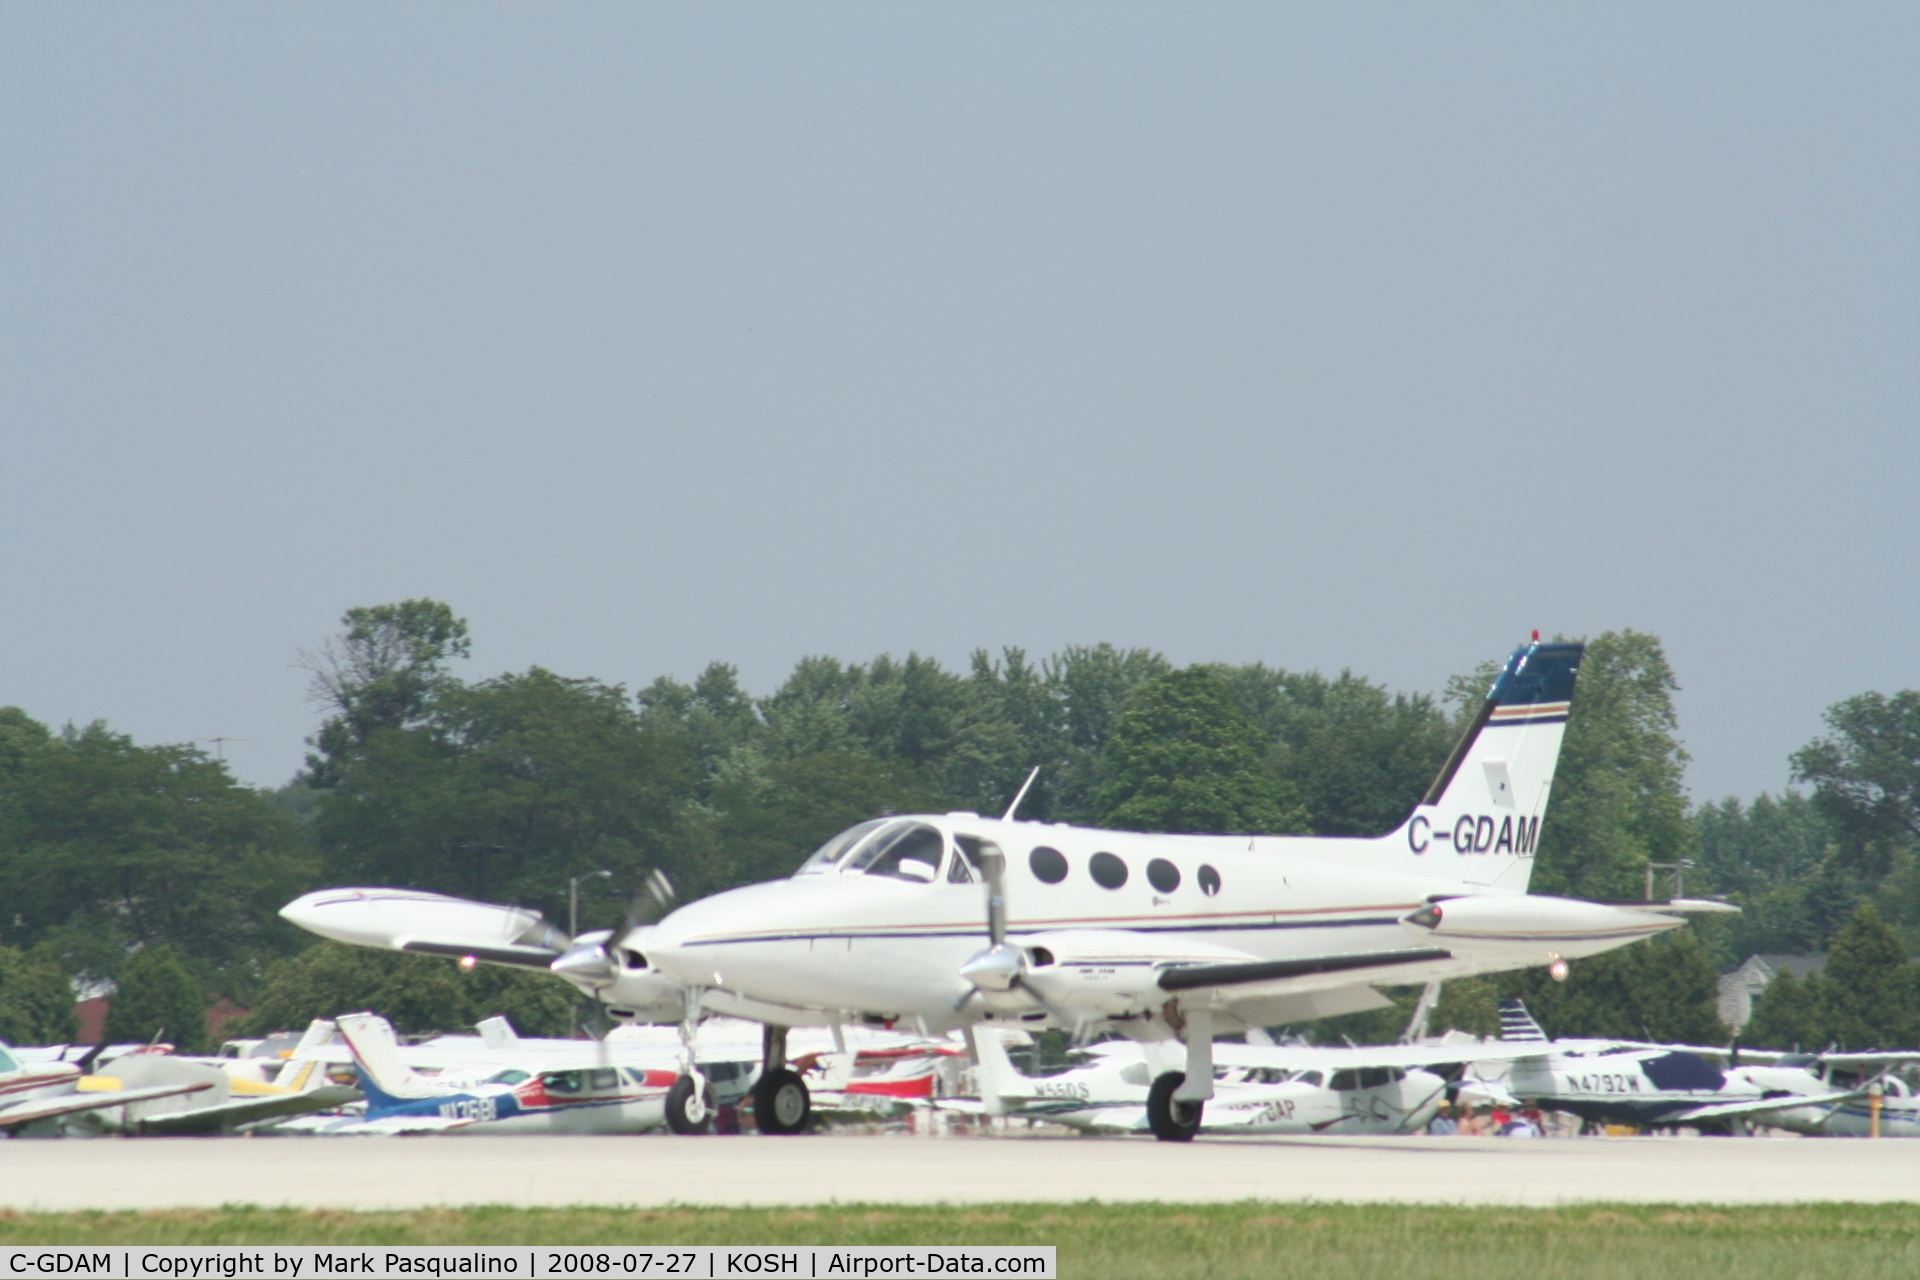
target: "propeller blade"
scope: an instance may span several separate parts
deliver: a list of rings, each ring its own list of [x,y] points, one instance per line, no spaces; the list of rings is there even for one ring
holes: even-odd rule
[[[997,845],[990,841],[982,841],[978,857],[980,867],[988,888],[987,910],[990,947],[997,948],[1006,940],[1006,902],[1004,890],[1005,855]]]
[[[1020,949],[1006,942],[1007,925],[1004,887],[1005,855],[997,845],[989,841],[981,841],[977,861],[987,886],[987,916],[989,947],[960,966],[959,974],[980,991],[1005,992],[1018,985],[1025,968],[1025,958]]]
[[[653,868],[646,873],[639,887],[630,895],[626,910],[626,924],[629,929],[656,922],[671,910],[677,894],[671,881],[661,869]]]

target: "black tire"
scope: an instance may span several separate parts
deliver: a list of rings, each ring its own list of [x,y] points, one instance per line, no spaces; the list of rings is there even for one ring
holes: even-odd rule
[[[767,1134],[796,1134],[805,1130],[811,1115],[810,1093],[799,1075],[790,1069],[780,1068],[764,1074],[753,1089],[753,1109],[756,1124],[760,1132]]]
[[[671,1087],[666,1098],[666,1121],[671,1132],[682,1135],[705,1134],[710,1132],[715,1109],[713,1088],[709,1082],[696,1098],[695,1077],[682,1073]]]
[[[1149,1127],[1159,1141],[1190,1142],[1201,1127],[1204,1105],[1201,1101],[1176,1101],[1172,1095],[1185,1081],[1183,1072],[1166,1072],[1153,1080],[1147,1104]]]

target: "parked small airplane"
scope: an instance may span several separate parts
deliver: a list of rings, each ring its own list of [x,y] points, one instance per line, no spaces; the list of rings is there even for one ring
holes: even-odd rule
[[[1774,1093],[1800,1092],[1808,1075],[1828,1094],[1825,1098],[1810,1097],[1756,1117],[1761,1123],[1811,1136],[1920,1138],[1920,1094],[1894,1069],[1920,1063],[1920,1053],[1908,1051],[1777,1053],[1740,1048],[1737,1056],[1752,1063],[1734,1068],[1740,1074]]]
[[[115,1111],[97,1112],[79,1122],[86,1131],[146,1136],[234,1133],[283,1119],[337,1108],[361,1100],[358,1089],[329,1080],[322,1050],[333,1032],[333,1023],[315,1019],[289,1053],[269,1075],[265,1063],[241,1063],[218,1058],[184,1057],[166,1053],[124,1053],[101,1068],[96,1087],[121,1088],[204,1082],[208,1088],[192,1098],[138,1104]]]
[[[364,1116],[312,1120],[279,1126],[281,1132],[351,1135],[386,1135],[435,1132],[572,1134],[642,1132],[669,1124],[669,1094],[694,1087],[694,1078],[679,1071],[610,1065],[586,1066],[570,1062],[556,1068],[509,1067],[478,1083],[421,1076],[402,1060],[391,1025],[377,1015],[356,1012],[336,1019],[358,1071],[367,1103]],[[707,1118],[703,1103],[682,1104],[679,1114]]]
[[[1562,977],[1568,960],[1604,952],[1682,925],[1685,912],[1732,910],[1703,901],[1614,905],[1525,893],[1582,652],[1581,646],[1536,640],[1511,656],[1431,788],[1395,832],[1375,838],[1150,835],[1014,821],[1020,795],[999,820],[968,813],[875,818],[833,837],[786,880],[728,891],[612,933],[565,938],[533,913],[402,890],[350,889],[310,894],[282,910],[295,923],[342,941],[550,969],[603,1002],[615,1019],[693,1024],[710,1011],[754,1019],[767,1027],[754,1111],[764,1133],[801,1130],[810,1108],[807,1084],[787,1066],[786,1029],[857,1021],[914,1026],[928,1035],[977,1024],[1051,1025],[1081,1032],[1106,1025],[1135,1040],[1184,1044],[1184,1068],[1163,1070],[1149,1087],[1149,1126],[1163,1140],[1191,1139],[1214,1090],[1214,1034],[1387,1006],[1376,988],[1547,964]]]
[[[1834,1089],[1802,1066],[1716,1066],[1709,1058],[1729,1056],[1729,1049],[1611,1040],[1550,1040],[1518,999],[1502,1003],[1502,1046],[1510,1052],[1503,1062],[1477,1059],[1460,1085],[1460,1097],[1501,1102],[1528,1100],[1593,1121],[1649,1126],[1691,1126],[1704,1132],[1731,1133],[1736,1122],[1750,1120],[1777,1126],[1786,1110],[1848,1103],[1863,1096],[1858,1090]],[[1513,1058],[1511,1050],[1530,1046],[1533,1053]]]
[[[1307,1134],[1410,1133],[1422,1130],[1447,1098],[1451,1071],[1468,1061],[1522,1054],[1530,1050],[1474,1042],[1341,1047],[1217,1043],[1215,1047],[1215,1097],[1208,1105],[1200,1132],[1211,1134]],[[997,1029],[982,1027],[974,1032],[981,1063],[979,1076],[985,1113],[1031,1116],[1093,1131],[1150,1132],[1146,1107],[1152,1080],[1178,1059],[1166,1046],[1118,1040],[1096,1044],[1081,1052],[1087,1064],[1039,1077],[1022,1075],[1013,1066]]]
[[[149,1101],[202,1092],[213,1086],[207,1081],[176,1083],[143,1088],[117,1088],[115,1084],[95,1084],[78,1064],[53,1061],[21,1062],[4,1046],[0,1044],[0,1131],[10,1136],[60,1136],[66,1131],[65,1120]]]

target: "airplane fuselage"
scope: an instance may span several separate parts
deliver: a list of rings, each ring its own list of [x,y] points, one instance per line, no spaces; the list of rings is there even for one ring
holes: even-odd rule
[[[971,1018],[961,1012],[973,988],[958,971],[986,943],[982,883],[963,853],[967,841],[989,841],[1005,851],[1010,940],[1029,954],[1029,987],[1046,1006],[1114,1019],[1139,1015],[1167,998],[1153,982],[1166,967],[1371,953],[1406,959],[1374,966],[1360,978],[1337,970],[1291,983],[1292,992],[1450,978],[1593,954],[1675,926],[1669,917],[1524,895],[1494,884],[1512,864],[1514,815],[1424,813],[1392,835],[1378,839],[1155,835],[947,814],[893,819],[925,830],[926,869],[909,876],[816,860],[789,879],[727,891],[682,908],[624,943],[663,973],[707,992],[709,1007],[729,1012],[733,993],[765,1003],[921,1022],[936,1030]],[[1493,897],[1519,915],[1511,928],[1460,934],[1407,921],[1433,900]],[[1433,830],[1459,831],[1468,851],[1438,848]],[[1477,836],[1501,853],[1478,879]]]

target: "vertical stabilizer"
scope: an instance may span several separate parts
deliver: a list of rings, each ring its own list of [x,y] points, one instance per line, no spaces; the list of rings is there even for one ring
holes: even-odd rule
[[[1509,998],[1500,1002],[1499,1013],[1501,1026],[1499,1039],[1506,1042],[1529,1043],[1548,1043],[1549,1039],[1525,1006],[1524,1001],[1518,998]]]
[[[322,1057],[325,1048],[331,1041],[337,1026],[332,1020],[314,1019],[275,1076],[273,1082],[277,1087],[294,1092],[303,1092],[329,1083]]]
[[[989,1115],[1005,1114],[1005,1104],[1009,1101],[1022,1101],[1035,1096],[1030,1081],[1018,1072],[1012,1063],[998,1029],[990,1025],[975,1025],[970,1032],[978,1062],[979,1087],[984,1108]]]
[[[1584,645],[1536,641],[1517,650],[1503,668],[1436,779],[1407,822],[1385,840],[1389,856],[1405,869],[1505,891],[1525,892],[1563,738]]]
[[[496,1015],[479,1021],[476,1025],[484,1046],[489,1049],[502,1050],[518,1049],[520,1042],[518,1035],[505,1015]]]
[[[370,1116],[391,1105],[432,1095],[433,1091],[400,1057],[396,1038],[391,1026],[385,1019],[370,1013],[341,1015],[338,1024],[362,1079],[362,1089],[367,1096]]]

